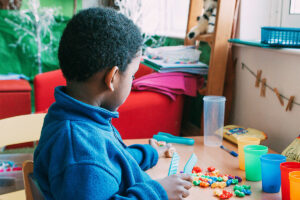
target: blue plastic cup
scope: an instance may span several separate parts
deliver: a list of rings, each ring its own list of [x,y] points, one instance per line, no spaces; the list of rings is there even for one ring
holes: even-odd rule
[[[271,193],[276,193],[280,191],[281,183],[281,178],[280,163],[281,163],[286,161],[286,157],[282,155],[278,154],[265,154],[260,157],[261,163],[262,184],[262,188],[264,192]]]
[[[218,147],[222,145],[223,137],[224,118],[225,104],[226,98],[222,96],[206,96],[203,98],[204,104],[204,144],[208,146],[211,146]]]

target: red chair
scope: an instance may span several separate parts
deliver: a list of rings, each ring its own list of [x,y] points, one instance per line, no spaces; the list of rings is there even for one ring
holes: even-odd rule
[[[183,107],[183,95],[178,95],[175,101],[170,100],[167,96],[158,93],[145,91],[132,91],[124,104],[119,109],[119,118],[112,121],[114,125],[118,130],[122,136],[123,139],[144,138],[150,138],[159,131],[171,133],[175,135],[179,135],[181,126],[182,113]],[[54,88],[59,85],[65,85],[66,83],[60,70],[57,70],[37,75],[34,80],[35,100],[36,112],[47,112],[47,110],[54,101]],[[140,67],[135,76],[137,78],[153,72],[153,69],[141,64]]]
[[[51,104],[55,101],[54,94],[54,90],[56,86],[62,85],[66,85],[66,81],[63,75],[61,70],[53,70],[55,71],[48,72],[41,74],[36,75],[34,79],[34,86],[35,106],[35,112],[40,113],[47,112],[47,111]]]
[[[0,119],[11,117],[19,115],[30,114],[31,112],[31,88],[29,83],[25,80],[0,80]]]

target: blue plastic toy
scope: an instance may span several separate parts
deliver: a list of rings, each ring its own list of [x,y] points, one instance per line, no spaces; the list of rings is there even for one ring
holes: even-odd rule
[[[178,167],[180,158],[178,154],[175,152],[174,152],[171,162],[168,174],[168,176],[175,174],[177,174]]]
[[[179,162],[180,158],[178,154],[175,152],[173,155],[170,166],[168,174],[168,176],[175,174],[177,174]],[[186,164],[184,168],[183,174],[184,173],[191,174],[192,172],[193,167],[196,165],[197,161],[197,156],[193,153]]]
[[[184,168],[184,173],[191,174],[192,172],[193,167],[196,165],[197,161],[197,156],[193,153],[186,164]]]
[[[193,145],[195,141],[193,140],[195,139],[181,137],[172,135],[167,133],[162,132],[158,132],[158,134],[153,136],[153,138],[159,141],[164,141],[168,143],[176,143],[189,145]]]

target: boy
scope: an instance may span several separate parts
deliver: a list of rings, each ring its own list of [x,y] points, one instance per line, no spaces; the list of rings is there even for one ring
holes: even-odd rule
[[[111,125],[111,117],[118,117],[117,109],[125,100],[130,92],[133,77],[138,68],[140,62],[142,41],[141,34],[136,26],[124,16],[110,9],[98,8],[84,10],[74,16],[68,24],[61,38],[58,55],[62,71],[67,81],[67,87],[56,87],[55,92],[56,102],[51,106],[45,118],[40,140],[34,155],[34,174],[46,199],[91,199],[95,200],[116,199],[181,199],[188,196],[188,191],[191,187],[191,177],[185,174],[170,176],[156,181],[151,179],[144,171],[156,165],[159,153],[164,150],[148,145],[138,145],[126,146],[115,128]]]

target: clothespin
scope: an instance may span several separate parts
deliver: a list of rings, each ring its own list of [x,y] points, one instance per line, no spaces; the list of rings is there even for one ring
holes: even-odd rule
[[[242,68],[244,71],[245,66],[244,62],[243,64],[242,62]]]
[[[288,110],[291,111],[292,109],[292,107],[295,96],[291,96],[289,99],[286,109],[287,112]]]
[[[263,78],[261,82],[262,82],[261,89],[261,91],[260,96],[265,97],[266,95],[266,78]]]
[[[284,102],[282,98],[281,97],[280,93],[278,92],[277,88],[275,88],[273,89],[280,102],[281,105],[284,106]]]
[[[261,81],[262,70],[258,70],[257,72],[255,86],[256,87],[258,88],[259,87],[260,79]]]

